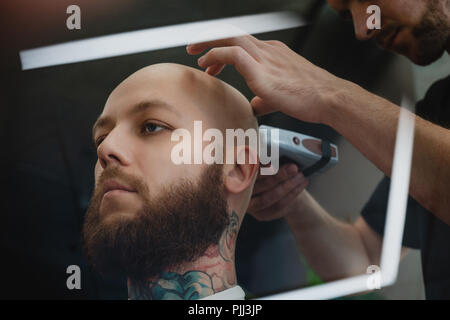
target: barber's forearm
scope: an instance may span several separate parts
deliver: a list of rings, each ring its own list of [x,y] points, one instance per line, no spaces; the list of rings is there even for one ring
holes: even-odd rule
[[[307,191],[303,191],[293,206],[293,211],[285,217],[285,218],[293,233],[301,252],[305,257],[309,266],[324,280],[333,280],[364,273],[367,267],[371,264],[368,257],[366,250],[357,230],[352,225],[341,222],[328,214]]]
[[[347,88],[330,96],[328,111],[323,113],[323,122],[336,130],[358,149],[361,153],[387,175],[391,176],[394,148],[400,110],[398,106],[361,88],[355,84],[347,82]],[[415,138],[410,183],[410,195],[424,207],[429,210],[446,223],[450,224],[450,194],[448,186],[450,185],[450,130],[440,127],[416,116],[415,127]]]

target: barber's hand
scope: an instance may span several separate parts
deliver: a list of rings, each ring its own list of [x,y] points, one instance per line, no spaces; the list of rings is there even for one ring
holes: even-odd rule
[[[347,82],[314,65],[281,42],[277,41],[262,41],[250,35],[187,45],[187,52],[192,55],[201,54],[205,49],[213,48],[198,59],[198,65],[203,68],[207,68],[206,72],[212,75],[218,75],[227,64],[234,65],[237,70],[245,79],[249,87],[256,96],[252,99],[251,104],[257,115],[276,111],[280,111],[293,117],[310,122],[323,122],[322,118],[325,108],[329,106],[328,100],[336,93],[341,92],[348,86]]]
[[[276,175],[263,175],[259,176],[255,184],[252,197],[247,211],[259,221],[267,221],[277,219],[285,216],[293,211],[298,210],[295,206],[295,200],[306,187],[308,184],[308,179],[305,178],[302,173],[299,173],[296,165],[292,164],[287,164],[282,166]]]

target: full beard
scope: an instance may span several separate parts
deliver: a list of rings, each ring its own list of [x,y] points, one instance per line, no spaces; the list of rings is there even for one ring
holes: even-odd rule
[[[134,181],[133,186],[143,198],[143,206],[135,215],[117,215],[113,217],[104,216],[100,214],[102,196],[100,183],[96,188],[87,211],[82,235],[84,248],[89,262],[100,273],[110,275],[124,275],[132,279],[141,280],[156,276],[161,272],[188,262],[194,261],[204,254],[207,248],[211,245],[218,244],[220,238],[229,223],[228,211],[222,179],[222,165],[210,165],[202,173],[199,184],[195,186],[189,179],[162,189],[157,198],[149,198],[146,186],[135,177],[127,177],[127,182]],[[117,175],[124,178],[124,174]]]

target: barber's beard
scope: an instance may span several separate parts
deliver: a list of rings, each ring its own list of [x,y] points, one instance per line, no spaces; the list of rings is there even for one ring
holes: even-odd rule
[[[441,7],[442,5],[439,0],[431,0],[420,24],[412,29],[412,34],[417,42],[417,43],[414,49],[414,57],[410,57],[414,62],[420,65],[427,65],[439,59],[445,51],[450,35],[450,23],[447,18]]]
[[[399,36],[403,36],[404,39],[398,43],[392,50],[398,53],[406,56],[418,65],[427,65],[439,59],[447,48],[450,37],[450,23],[447,18],[441,7],[440,0],[431,0],[426,3],[427,6],[419,24],[413,27],[406,27],[397,22],[390,22],[383,26],[382,30],[375,39],[381,47],[385,47],[387,39],[391,36],[393,32],[400,30]]]
[[[137,190],[137,194],[142,197],[143,203],[141,210],[135,214],[125,215],[118,214],[114,217],[109,217],[107,212],[99,213],[102,200],[101,183],[97,185],[88,208],[83,229],[83,245],[89,261],[101,274],[127,276],[133,279],[146,279],[157,275],[161,272],[188,262],[194,261],[204,254],[209,245],[217,244],[229,221],[222,177],[222,165],[211,165],[205,169],[197,186],[193,182],[184,180],[163,189],[158,197],[150,197],[147,186],[139,178],[123,174],[117,169],[105,170],[99,181],[103,181],[107,178],[118,178]]]

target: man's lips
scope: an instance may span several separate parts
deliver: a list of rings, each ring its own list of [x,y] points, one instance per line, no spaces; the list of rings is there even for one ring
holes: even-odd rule
[[[126,185],[116,180],[107,180],[103,185],[103,187],[102,192],[103,196],[108,195],[124,193],[136,193],[137,191],[133,188]]]

